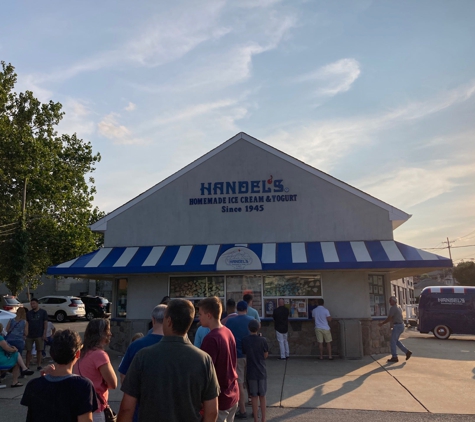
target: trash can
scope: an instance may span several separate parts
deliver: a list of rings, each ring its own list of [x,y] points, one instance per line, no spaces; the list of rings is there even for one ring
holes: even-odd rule
[[[346,359],[363,359],[363,349],[362,334],[361,323],[359,320],[351,319],[339,319],[340,333],[340,356]]]

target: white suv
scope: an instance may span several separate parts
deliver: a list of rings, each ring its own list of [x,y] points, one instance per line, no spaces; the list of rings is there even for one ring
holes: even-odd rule
[[[72,321],[76,320],[78,318],[84,318],[86,314],[84,304],[80,298],[72,296],[46,296],[38,299],[39,304],[39,308],[46,310],[48,316],[53,318],[58,322],[64,322],[67,318]],[[29,309],[31,309],[30,303],[24,305]]]

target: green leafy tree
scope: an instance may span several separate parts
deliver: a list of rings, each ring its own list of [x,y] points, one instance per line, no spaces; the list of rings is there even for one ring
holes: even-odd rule
[[[471,286],[475,286],[475,263],[472,261],[465,262],[461,262],[454,268],[453,275],[456,280],[462,285]]]
[[[63,118],[62,105],[51,101],[46,104],[41,103],[31,91],[17,94],[14,90],[17,77],[13,66],[2,61],[0,73],[0,280],[4,282],[12,293],[16,295],[29,283],[35,284],[48,266],[63,262],[90,251],[102,244],[102,236],[91,232],[88,226],[103,216],[99,209],[92,206],[93,196],[96,192],[93,177],[86,177],[95,170],[94,165],[100,161],[100,154],[93,153],[91,144],[80,139],[75,135],[58,134],[56,127]]]

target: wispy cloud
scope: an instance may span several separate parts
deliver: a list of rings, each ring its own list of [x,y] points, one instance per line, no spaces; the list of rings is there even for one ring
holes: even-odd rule
[[[270,14],[269,19],[260,25],[259,41],[246,41],[240,39],[225,50],[209,54],[193,63],[192,70],[188,69],[163,85],[153,86],[134,83],[133,87],[149,93],[172,92],[185,92],[198,89],[217,90],[244,82],[252,76],[253,58],[258,55],[276,49],[289,34],[290,30],[296,25],[297,19],[294,15],[283,16],[275,14]]]
[[[275,132],[270,138],[276,146],[285,150],[287,145],[292,144],[293,154],[305,161],[328,171],[340,160],[346,156],[355,146],[359,147],[377,141],[375,136],[379,131],[386,130],[398,125],[427,117],[455,105],[468,100],[475,95],[475,81],[450,91],[445,92],[433,98],[422,101],[415,101],[395,109],[367,116],[362,116],[349,118],[307,122],[297,122],[294,129],[281,129]]]
[[[206,114],[221,109],[234,105],[238,102],[238,99],[227,99],[208,103],[203,103],[191,106],[181,111],[174,113],[170,113],[167,115],[163,115],[153,120],[152,126],[163,125],[179,121],[188,120],[192,118]]]
[[[475,177],[475,167],[473,164],[455,165],[447,165],[438,161],[423,162],[420,167],[403,167],[387,172],[378,176],[374,174],[356,182],[359,187],[377,197],[383,199],[391,196],[391,201],[399,206],[409,208],[427,201],[450,191],[457,186],[464,184],[466,179]]]
[[[352,85],[358,78],[361,72],[359,62],[352,58],[345,58],[332,63],[331,63],[320,68],[313,72],[302,75],[295,80],[298,82],[306,82],[310,81],[316,85],[316,94],[324,96],[333,96],[348,91]]]
[[[52,71],[47,74],[30,75],[31,80],[38,84],[43,82],[67,80],[81,73],[128,64],[150,67],[156,67],[179,59],[204,42],[211,39],[217,39],[227,34],[231,29],[219,25],[217,20],[225,4],[225,0],[220,0],[207,3],[190,2],[186,8],[176,7],[165,14],[161,14],[153,17],[137,31],[138,35],[134,38],[112,49],[100,52],[92,56],[86,57],[66,67]]]
[[[134,111],[136,108],[136,104],[135,104],[131,102],[129,102],[127,106],[123,109],[125,110],[131,112],[129,111]]]
[[[68,98],[63,105],[63,110],[65,115],[59,126],[60,132],[70,134],[77,133],[80,137],[93,134],[96,126],[94,120],[94,115],[88,103],[78,99]]]
[[[132,133],[126,126],[122,125],[118,122],[119,114],[115,113],[110,113],[103,118],[98,124],[98,130],[100,134],[109,139],[113,141],[114,144],[121,145],[131,145],[146,144],[147,142],[142,139],[133,137]]]

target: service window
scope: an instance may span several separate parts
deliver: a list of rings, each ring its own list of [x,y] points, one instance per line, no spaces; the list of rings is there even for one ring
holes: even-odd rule
[[[311,318],[311,312],[317,305],[317,298],[322,297],[322,285],[320,275],[307,276],[291,275],[266,275],[264,278],[264,301],[265,317],[272,317],[273,311],[278,305],[278,298],[284,298],[284,304],[289,310],[289,314],[290,318],[300,318],[304,319]]]
[[[253,275],[234,275],[226,277],[226,299],[234,299],[236,303],[242,300],[245,294],[251,294],[253,297],[252,307],[257,310],[260,316],[262,317],[262,277]]]
[[[381,316],[387,316],[387,310],[384,280],[384,275],[368,275],[368,281],[370,301],[370,311],[371,315],[376,317]]]
[[[223,304],[224,309],[224,276],[189,276],[187,277],[170,277],[169,294],[171,298],[182,298],[190,300],[195,306],[196,312],[198,311],[197,306],[199,301],[207,297],[216,296],[220,298]]]

